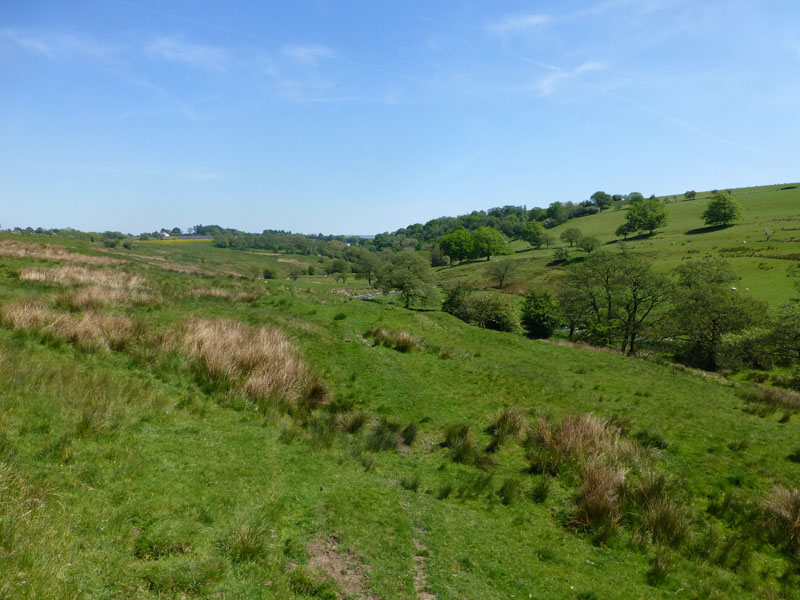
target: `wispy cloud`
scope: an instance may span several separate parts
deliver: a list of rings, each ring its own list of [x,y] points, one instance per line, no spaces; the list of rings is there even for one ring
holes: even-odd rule
[[[1,29],[0,38],[9,41],[22,50],[54,61],[82,59],[87,58],[100,61],[111,60],[116,50],[111,46],[103,44],[92,38],[78,34],[66,33],[45,33],[15,29]]]
[[[549,70],[556,69],[554,73],[543,78],[536,85],[536,89],[541,96],[547,96],[552,94],[560,87],[569,81],[577,79],[587,73],[607,69],[606,63],[595,61],[587,61],[577,67],[570,69],[561,69],[547,65],[538,65]]]
[[[284,45],[282,48],[283,55],[303,63],[312,64],[326,58],[334,57],[334,52],[328,46],[314,44],[312,45]]]
[[[498,21],[492,23],[487,26],[487,30],[491,33],[496,34],[514,34],[523,33],[547,24],[552,20],[550,16],[542,14],[528,14],[526,15],[520,15],[510,16]]]
[[[228,62],[228,54],[226,50],[220,47],[190,43],[178,37],[159,37],[152,41],[145,47],[145,51],[149,56],[175,63],[181,63],[200,68],[212,70],[223,70]]]
[[[669,114],[653,109],[625,96],[617,94],[611,94],[611,97],[629,104],[642,111],[705,138],[718,143],[751,152],[758,153],[763,152],[760,148],[739,143],[716,135],[689,122]]]

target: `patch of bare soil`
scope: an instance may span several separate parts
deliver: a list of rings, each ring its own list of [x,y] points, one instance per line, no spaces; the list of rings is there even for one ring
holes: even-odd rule
[[[425,573],[425,567],[428,560],[428,550],[426,546],[417,539],[413,537],[413,542],[415,547],[415,551],[413,560],[414,566],[414,584],[418,600],[438,600],[435,595],[427,591],[427,579]],[[418,535],[424,533],[422,529],[415,528],[415,531]]]
[[[368,594],[364,590],[371,566],[360,561],[354,552],[348,549],[345,553],[340,553],[336,536],[327,539],[315,538],[310,541],[307,547],[310,558],[308,564],[310,568],[323,572],[334,581],[344,593],[344,597],[353,597],[368,600],[377,600],[377,598]]]

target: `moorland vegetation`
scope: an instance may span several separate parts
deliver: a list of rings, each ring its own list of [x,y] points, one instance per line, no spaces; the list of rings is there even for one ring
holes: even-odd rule
[[[192,228],[214,240],[36,230],[0,235],[0,597],[493,598],[732,598],[800,598],[800,393],[800,291],[798,187],[787,185],[646,199],[595,193],[587,204],[493,209],[367,238],[340,238],[273,232],[246,234],[213,226]]]

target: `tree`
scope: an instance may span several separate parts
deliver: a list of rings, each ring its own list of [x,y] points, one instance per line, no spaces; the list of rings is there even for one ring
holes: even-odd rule
[[[690,365],[712,371],[718,368],[720,361],[720,350],[725,334],[736,333],[761,324],[767,313],[767,305],[741,293],[731,286],[738,278],[726,262],[718,259],[707,259],[702,261],[689,261],[676,269],[678,276],[678,291],[672,313],[676,335],[685,338],[682,359]]]
[[[431,248],[431,267],[438,267],[445,266],[449,263],[448,258],[442,251],[438,243],[434,243]]]
[[[692,190],[691,190],[684,192],[684,196],[685,200],[689,201],[690,200],[694,200],[696,197],[696,191]]]
[[[589,236],[587,235],[580,238],[577,243],[578,248],[590,254],[594,250],[598,248],[601,244],[600,240],[595,236]]]
[[[510,257],[505,257],[489,263],[486,267],[486,273],[492,278],[498,281],[498,287],[502,288],[505,280],[514,274],[518,269],[518,265],[517,261]]]
[[[571,248],[576,242],[578,242],[583,235],[579,228],[568,228],[561,233],[560,238],[563,241],[568,242]]]
[[[444,236],[440,241],[439,246],[442,252],[452,260],[461,262],[465,259],[469,258],[473,253],[474,243],[473,238],[469,232],[462,228],[454,231]]]
[[[472,233],[473,243],[473,256],[478,257],[485,256],[488,262],[492,255],[503,254],[506,248],[506,240],[504,235],[495,229],[487,226],[480,226]]]
[[[615,231],[615,236],[619,237],[623,237],[623,239],[627,239],[627,236],[637,231],[634,229],[629,221],[626,221],[619,226]]]
[[[595,205],[601,210],[603,210],[607,208],[611,205],[613,201],[611,196],[605,192],[601,191],[596,191],[590,198]]]
[[[644,331],[663,318],[670,296],[670,284],[664,276],[654,273],[648,263],[638,257],[599,252],[592,255],[583,263],[570,267],[559,291],[559,303],[572,334],[576,328],[583,329],[585,338],[597,345],[619,345],[622,352],[633,354]]]
[[[378,276],[378,285],[384,292],[397,291],[403,296],[405,308],[409,308],[411,300],[428,301],[434,297],[436,293],[430,268],[425,259],[413,251],[404,251],[395,255],[390,264],[385,265],[381,270]]]
[[[363,250],[355,265],[355,272],[357,276],[367,280],[370,287],[377,275],[381,265],[381,260],[375,253]]]
[[[529,337],[536,338],[549,338],[558,324],[558,307],[552,294],[546,290],[539,292],[535,290],[530,290],[525,297],[521,313],[521,322]]]
[[[545,231],[542,225],[535,221],[529,221],[526,225],[520,235],[521,238],[535,248],[538,249],[546,242],[546,238],[551,237]]]
[[[631,193],[627,195],[626,199],[632,203],[644,201],[644,195],[638,192],[631,192]]]
[[[638,201],[631,204],[626,216],[630,228],[636,231],[647,231],[651,236],[656,228],[665,226],[668,221],[668,216],[664,207],[657,199],[653,198],[645,201]]]
[[[707,207],[702,216],[706,225],[721,225],[725,226],[741,217],[742,213],[740,206],[730,193],[726,191],[720,191],[712,196]]]

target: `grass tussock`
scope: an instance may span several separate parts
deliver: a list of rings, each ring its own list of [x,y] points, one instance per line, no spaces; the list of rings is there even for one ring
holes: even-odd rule
[[[132,274],[122,271],[107,269],[98,269],[72,265],[66,265],[55,268],[41,268],[33,267],[21,269],[18,278],[22,281],[33,281],[47,283],[53,283],[65,286],[85,285],[90,284],[117,289],[134,290],[143,287],[145,283],[145,278],[137,274]]]
[[[757,384],[753,384],[745,390],[741,394],[745,401],[752,403],[758,403],[777,408],[783,408],[793,410],[800,410],[800,393],[792,390],[770,387]]]
[[[217,298],[229,300],[233,302],[253,302],[259,298],[255,293],[244,291],[237,291],[224,289],[222,288],[214,287],[212,288],[193,288],[186,293],[186,297],[197,298]],[[269,289],[265,288],[261,291],[265,295],[270,295]]]
[[[254,401],[263,410],[275,402],[284,407],[301,407],[312,409],[328,400],[329,396],[328,390],[306,365],[299,351],[286,337],[280,329],[263,327],[257,328],[249,327],[240,322],[227,319],[193,319],[186,324],[181,343],[183,351],[196,360],[214,382],[224,383],[238,389]]]
[[[595,534],[597,541],[605,541],[612,536],[621,518],[621,495],[625,481],[626,471],[617,466],[608,464],[600,459],[593,459],[586,465],[579,497],[576,502],[576,511],[573,517],[573,522],[578,526],[591,530]]]
[[[28,258],[98,265],[109,265],[120,264],[125,261],[103,256],[86,255],[73,252],[62,246],[12,240],[0,240],[0,256],[19,258]]]
[[[74,316],[56,311],[37,301],[24,300],[5,304],[0,311],[0,319],[5,324],[15,329],[25,329],[32,330],[75,345],[88,350],[122,350],[141,339],[143,332],[142,326],[129,317],[106,315],[90,312]]]
[[[401,352],[410,352],[421,349],[422,344],[422,340],[406,332],[397,332],[382,328],[374,327],[367,332],[365,337],[372,340],[375,345],[379,345],[394,349]]]
[[[779,540],[800,558],[800,489],[790,489],[779,485],[774,490],[771,496],[762,502],[762,507],[772,523],[774,529],[778,534]]]
[[[57,298],[56,303],[60,306],[72,311],[91,310],[99,310],[111,306],[143,305],[157,303],[163,300],[158,296],[134,290],[128,290],[120,288],[111,288],[99,285],[90,285],[66,292]]]
[[[504,407],[497,412],[487,430],[492,437],[492,441],[489,447],[489,451],[495,451],[504,443],[508,440],[516,439],[528,433],[528,424],[526,415],[520,409],[513,407]]]

